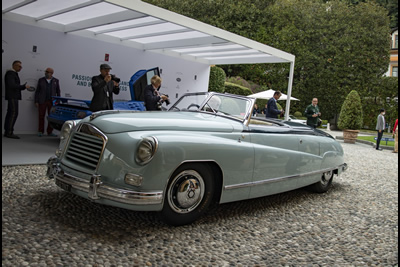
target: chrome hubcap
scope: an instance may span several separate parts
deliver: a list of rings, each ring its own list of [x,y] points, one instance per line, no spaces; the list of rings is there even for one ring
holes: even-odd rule
[[[168,200],[171,208],[175,210],[178,213],[188,213],[194,210],[201,202],[203,198],[204,194],[205,185],[203,179],[199,173],[193,170],[186,170],[177,175],[174,179],[168,191]]]

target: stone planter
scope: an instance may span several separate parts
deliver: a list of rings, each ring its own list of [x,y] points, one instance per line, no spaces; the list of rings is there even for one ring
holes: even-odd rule
[[[352,130],[346,129],[344,130],[343,131],[343,135],[344,141],[345,143],[349,143],[353,144],[355,143],[358,136],[359,130]]]

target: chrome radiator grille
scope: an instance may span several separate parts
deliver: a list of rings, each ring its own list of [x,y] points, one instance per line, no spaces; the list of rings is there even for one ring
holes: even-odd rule
[[[93,171],[96,170],[99,161],[102,154],[106,138],[99,130],[90,125],[86,124],[82,124],[78,131],[74,133],[71,139],[67,150],[65,156],[68,160],[80,166]]]

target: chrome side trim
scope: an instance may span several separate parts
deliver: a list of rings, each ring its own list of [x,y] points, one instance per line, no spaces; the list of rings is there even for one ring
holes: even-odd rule
[[[106,185],[101,182],[100,176],[92,177],[91,182],[72,175],[65,173],[62,172],[55,174],[55,179],[67,184],[71,185],[72,188],[88,193],[88,199],[100,199],[102,198],[119,202],[127,204],[138,205],[148,205],[161,204],[163,199],[163,191],[158,191],[142,192],[129,190],[121,188],[117,188]]]
[[[250,187],[268,184],[278,182],[280,182],[291,179],[296,178],[312,175],[320,173],[323,174],[323,173],[335,170],[340,169],[343,171],[347,170],[348,167],[346,163],[344,163],[334,168],[330,168],[319,170],[297,175],[286,176],[257,181],[238,184],[232,185],[228,185],[224,187],[225,190],[229,190],[241,188]]]

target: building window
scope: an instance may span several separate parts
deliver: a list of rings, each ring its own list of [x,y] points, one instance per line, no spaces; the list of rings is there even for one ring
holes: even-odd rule
[[[392,71],[392,75],[390,76],[394,77],[398,77],[398,66],[393,66]]]
[[[398,35],[395,35],[394,46],[394,48],[398,49]]]

